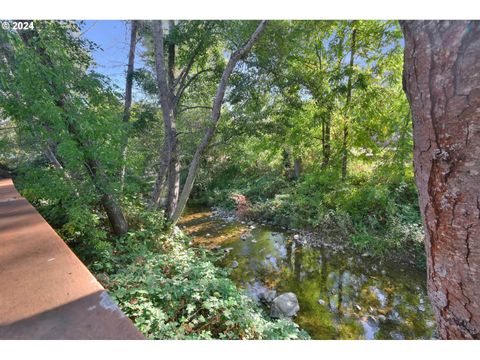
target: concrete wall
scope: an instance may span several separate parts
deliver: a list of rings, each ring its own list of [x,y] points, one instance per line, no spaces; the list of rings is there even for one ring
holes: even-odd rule
[[[113,302],[102,286],[30,203],[18,193],[10,179],[0,179],[0,339],[143,339],[142,335],[133,324]]]

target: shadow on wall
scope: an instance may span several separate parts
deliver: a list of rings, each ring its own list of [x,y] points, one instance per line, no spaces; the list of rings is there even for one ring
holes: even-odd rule
[[[142,334],[112,301],[102,286],[30,203],[17,192],[11,180],[0,180],[0,339],[143,339]]]
[[[8,339],[12,340],[21,339],[25,340],[32,339],[40,339],[59,340],[68,339],[72,340],[107,339],[144,339],[141,333],[135,328],[127,317],[123,314],[105,291],[99,291],[71,302],[33,316],[5,325],[0,325],[0,339]]]

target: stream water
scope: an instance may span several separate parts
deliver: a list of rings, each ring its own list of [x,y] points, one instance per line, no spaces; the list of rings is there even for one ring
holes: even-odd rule
[[[294,320],[315,339],[430,339],[436,337],[435,324],[426,292],[425,272],[405,265],[374,262],[370,257],[355,254],[329,246],[315,247],[302,246],[295,233],[266,225],[241,222],[232,218],[227,220],[213,216],[211,211],[189,210],[180,221],[179,227],[193,238],[193,242],[208,247],[222,247],[226,254],[220,265],[232,268],[231,278],[251,296],[256,298],[267,289],[275,289],[277,293],[292,292],[297,295],[301,309]]]

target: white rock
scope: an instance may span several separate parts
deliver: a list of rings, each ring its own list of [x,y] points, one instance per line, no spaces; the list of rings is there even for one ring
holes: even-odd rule
[[[290,318],[296,315],[300,309],[297,297],[294,293],[289,292],[282,294],[274,299],[271,306],[270,316],[273,318]]]

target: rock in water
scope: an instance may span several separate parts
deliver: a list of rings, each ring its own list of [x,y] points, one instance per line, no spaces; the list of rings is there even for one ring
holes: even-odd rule
[[[280,295],[273,300],[271,307],[270,316],[273,318],[290,318],[296,315],[300,309],[297,297],[294,293],[288,292],[290,293],[285,293]]]
[[[242,241],[246,241],[251,235],[251,233],[249,232],[245,232],[247,233],[243,233],[240,237],[240,238]]]
[[[273,302],[277,295],[276,290],[272,290],[268,289],[263,292],[259,294],[259,300],[265,303],[269,304]]]

